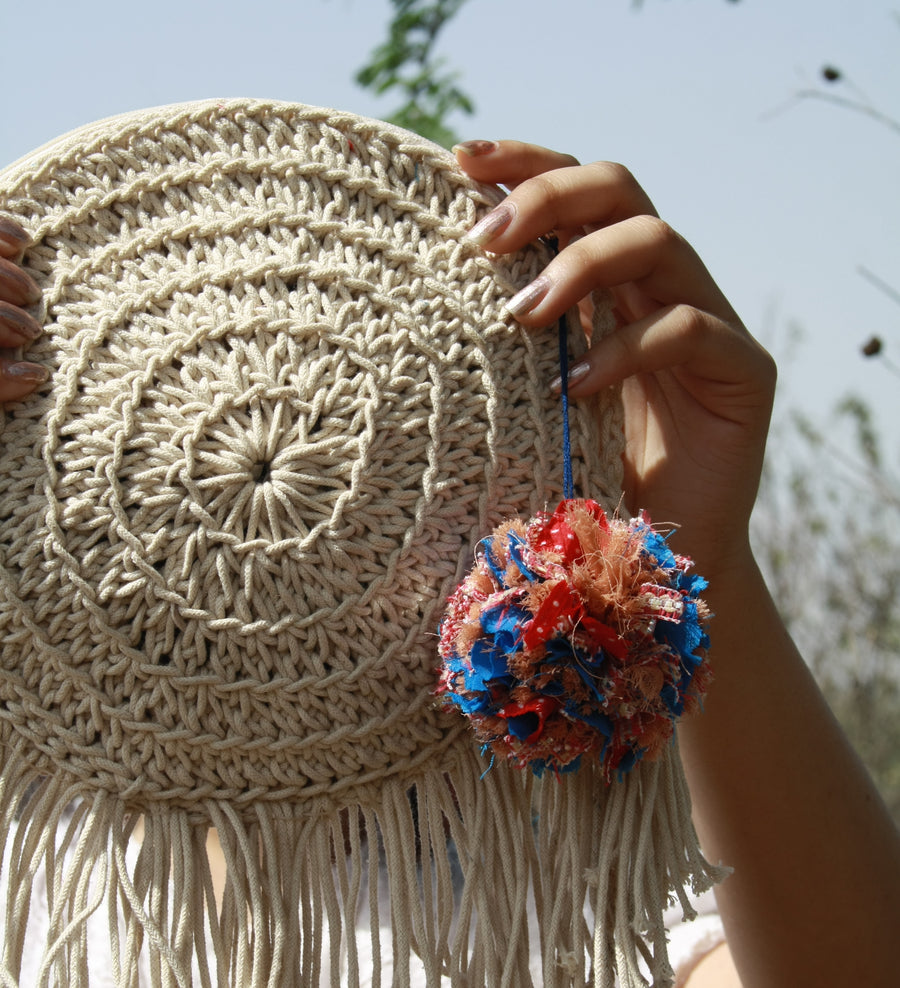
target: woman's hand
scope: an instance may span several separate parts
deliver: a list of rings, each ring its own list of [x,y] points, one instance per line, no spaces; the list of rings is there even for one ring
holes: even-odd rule
[[[29,237],[19,224],[5,217],[0,217],[0,403],[16,401],[26,397],[48,378],[46,369],[40,365],[20,359],[19,350],[41,334],[41,326],[26,309],[40,300],[40,291],[33,279],[18,267],[17,263],[30,243]]]
[[[577,398],[621,382],[625,414],[626,458],[626,503],[630,509],[646,508],[656,523],[680,525],[679,550],[692,556],[707,576],[748,554],[748,520],[757,492],[775,384],[775,365],[760,345],[750,336],[692,248],[658,217],[650,200],[626,168],[605,162],[581,166],[570,157],[524,143],[477,141],[456,147],[459,165],[474,178],[511,187],[511,194],[471,231],[470,238],[494,253],[511,252],[553,230],[563,247],[541,275],[509,302],[510,311],[526,327],[545,327],[597,288],[611,292],[619,322],[618,331],[597,342],[569,372],[570,394]]]
[[[618,308],[619,330],[595,344],[570,374],[572,395],[582,395],[622,381],[626,418],[628,506],[647,508],[656,523],[681,523],[679,551],[692,556],[712,584],[705,596],[715,614],[712,654],[715,676],[701,716],[680,724],[680,748],[692,795],[694,818],[707,858],[733,866],[735,872],[716,891],[730,946],[744,985],[775,987],[814,984],[893,985],[896,981],[895,919],[900,913],[900,837],[877,792],[845,740],[785,628],[750,551],[746,526],[757,490],[775,382],[773,361],[746,331],[691,247],[657,217],[650,201],[627,170],[608,163],[581,166],[563,155],[515,142],[473,142],[458,149],[459,164],[474,178],[510,186],[512,193],[474,228],[472,238],[492,251],[509,252],[554,229],[564,247],[540,277],[512,300],[510,307],[524,326],[545,326],[595,288],[609,289]],[[822,930],[833,924],[836,908],[840,914],[842,942],[822,947]]]

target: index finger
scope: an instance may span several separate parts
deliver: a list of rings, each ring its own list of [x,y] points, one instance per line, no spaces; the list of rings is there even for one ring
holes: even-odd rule
[[[578,229],[594,230],[640,216],[657,216],[652,202],[628,169],[613,162],[596,162],[588,165],[561,167],[537,174],[523,181],[469,233],[470,239],[496,253],[505,253],[517,250],[551,231]]]
[[[492,141],[475,140],[463,142],[454,146],[453,150],[462,169],[473,178],[479,181],[513,188],[530,178],[552,170],[579,165],[578,160],[571,155],[558,152],[536,145],[510,140]]]

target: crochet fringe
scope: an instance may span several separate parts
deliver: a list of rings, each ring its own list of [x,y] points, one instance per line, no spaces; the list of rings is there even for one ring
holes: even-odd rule
[[[593,986],[633,988],[649,984],[672,984],[662,912],[677,897],[687,919],[695,915],[685,890],[700,894],[725,875],[702,858],[691,822],[688,792],[674,743],[660,761],[641,764],[623,780],[607,786],[597,770],[541,779],[499,763],[479,778],[487,762],[464,750],[456,769],[427,773],[411,786],[398,779],[381,785],[378,804],[298,817],[280,803],[256,803],[244,818],[225,803],[206,802],[199,814],[167,807],[140,815],[103,791],[86,800],[71,779],[32,780],[20,753],[12,751],[0,773],[0,885],[7,887],[6,940],[0,947],[0,986],[19,987],[24,955],[41,957],[36,984],[82,987],[104,959],[89,954],[88,919],[94,914],[107,919],[112,981],[116,986],[337,986],[421,984],[427,986]],[[215,828],[228,869],[218,902],[206,848],[209,827]],[[34,901],[31,888],[40,870],[46,874],[47,902]],[[541,972],[529,967],[530,940],[540,937]]]

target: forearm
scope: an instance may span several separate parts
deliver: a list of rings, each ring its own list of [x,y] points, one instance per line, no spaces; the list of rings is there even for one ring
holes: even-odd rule
[[[680,735],[683,758],[694,801],[696,823],[707,857],[734,867],[734,874],[719,888],[718,898],[731,949],[746,988],[835,984],[896,985],[896,938],[900,913],[900,839],[880,797],[839,728],[784,627],[750,553],[740,564],[716,579],[707,598],[716,616],[712,624],[714,680],[702,715],[683,724]]]

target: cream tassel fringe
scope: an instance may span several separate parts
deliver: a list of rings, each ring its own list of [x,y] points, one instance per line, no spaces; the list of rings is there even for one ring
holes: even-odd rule
[[[229,805],[208,801],[190,810],[159,807],[141,815],[126,809],[117,797],[100,792],[86,799],[82,787],[60,777],[31,783],[22,754],[10,751],[0,773],[0,885],[6,889],[4,934],[0,946],[0,986],[20,988],[24,968],[37,970],[36,985],[82,988],[99,981],[127,988],[207,986],[442,986],[613,986],[616,975],[623,988],[672,984],[662,912],[676,896],[688,918],[694,915],[684,887],[699,895],[724,875],[702,859],[690,819],[690,801],[675,745],[661,761],[639,765],[623,782],[608,786],[589,770],[542,781],[499,764],[489,770],[475,751],[462,753],[456,770],[428,773],[413,782],[382,781],[372,804],[297,816],[287,805],[258,802],[240,815]],[[228,876],[218,902],[205,844],[209,827],[217,828]],[[40,872],[46,876],[46,903],[33,901],[32,889]],[[88,930],[101,921],[103,957]],[[142,818],[144,834],[139,846],[132,837]]]

